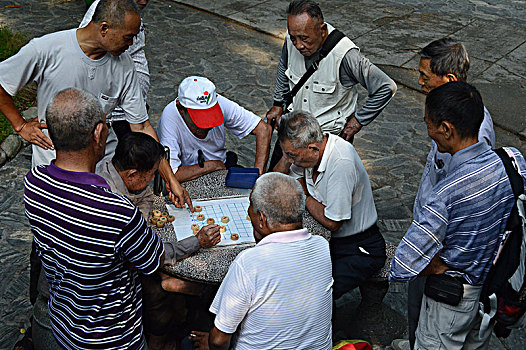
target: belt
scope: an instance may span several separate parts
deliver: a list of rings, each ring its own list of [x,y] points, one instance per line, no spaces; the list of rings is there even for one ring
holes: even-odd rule
[[[352,244],[360,242],[365,239],[369,238],[376,234],[381,235],[378,227],[376,223],[372,225],[372,226],[365,230],[359,233],[344,237],[335,237],[331,238],[331,241],[336,241],[349,244]]]

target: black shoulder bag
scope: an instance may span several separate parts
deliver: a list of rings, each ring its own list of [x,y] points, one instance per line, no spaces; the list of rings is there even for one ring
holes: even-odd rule
[[[319,56],[311,65],[293,88],[289,92],[284,95],[284,101],[282,107],[284,112],[292,102],[295,96],[305,83],[319,67],[320,61],[327,56],[340,40],[346,36],[341,31],[334,29],[328,36],[320,49]],[[268,169],[272,170],[283,156],[279,141],[276,141]],[[270,124],[273,130],[277,119],[273,119]]]

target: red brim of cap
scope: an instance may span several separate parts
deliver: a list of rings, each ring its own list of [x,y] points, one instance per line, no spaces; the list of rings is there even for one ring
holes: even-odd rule
[[[196,126],[202,129],[206,129],[215,127],[223,124],[224,120],[222,110],[217,102],[213,107],[206,109],[192,109],[186,108],[192,120]]]

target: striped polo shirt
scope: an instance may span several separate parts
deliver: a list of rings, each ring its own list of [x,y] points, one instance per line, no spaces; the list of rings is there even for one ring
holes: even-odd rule
[[[417,276],[429,263],[437,253],[451,270],[446,273],[460,273],[470,285],[482,285],[485,280],[503,237],[508,218],[515,201],[511,186],[502,161],[486,142],[481,141],[457,152],[452,156],[447,176],[436,184],[424,205],[416,214],[410,227],[398,247],[391,264],[390,281],[407,281]],[[513,151],[524,179],[526,166],[524,158],[517,149],[509,148]]]
[[[215,325],[220,331],[231,334],[238,330],[237,336],[232,342],[234,350],[273,349],[293,349],[330,350],[332,346],[332,269],[328,242],[320,236],[311,236],[306,229],[272,233],[261,240],[255,247],[245,250],[238,255],[232,264],[215,297],[209,311],[216,314]]]
[[[142,307],[142,294],[137,272],[148,274],[154,273],[159,267],[163,248],[162,242],[147,225],[139,210],[125,197],[111,192],[105,180],[96,174],[71,172],[59,168],[53,164],[34,168],[25,177],[25,212],[31,226],[37,253],[40,257],[49,287],[49,313],[53,334],[60,345],[67,349],[91,348],[106,349],[139,349],[145,345],[141,321]]]

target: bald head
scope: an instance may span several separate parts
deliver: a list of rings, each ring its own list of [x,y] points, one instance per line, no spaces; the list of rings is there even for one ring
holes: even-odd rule
[[[109,24],[112,28],[123,28],[125,21],[125,14],[135,14],[139,16],[139,8],[135,0],[101,0],[97,6],[92,18],[93,22],[98,24],[105,22]]]
[[[261,212],[266,218],[269,225],[280,224],[284,225],[295,223],[301,223],[303,213],[305,210],[305,195],[298,181],[287,175],[273,172],[265,174],[259,177],[251,194],[251,200],[253,208],[255,212]]]
[[[100,105],[97,99],[92,95],[86,92],[73,88],[68,88],[57,93],[48,106],[46,110],[46,119],[50,137],[56,150],[66,152],[83,150],[89,145],[95,126],[100,123],[104,122],[104,116]]]

